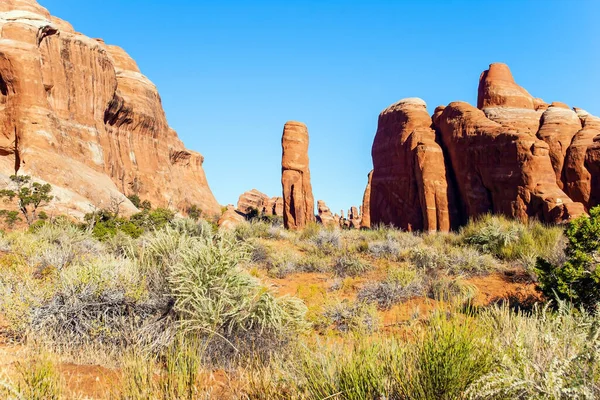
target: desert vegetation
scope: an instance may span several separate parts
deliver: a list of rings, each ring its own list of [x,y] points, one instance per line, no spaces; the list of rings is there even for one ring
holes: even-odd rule
[[[298,232],[284,230],[277,220],[254,219],[229,232],[219,231],[214,224],[198,218],[179,218],[170,211],[148,207],[129,219],[106,211],[90,214],[81,225],[61,218],[37,222],[26,230],[3,233],[0,240],[0,306],[2,346],[22,348],[23,356],[12,364],[0,364],[0,397],[20,399],[90,398],[81,385],[73,385],[64,373],[65,365],[91,365],[104,368],[102,398],[121,399],[556,399],[593,399],[600,396],[600,328],[598,264],[600,209],[565,226],[548,226],[535,222],[526,225],[497,216],[484,216],[451,234],[414,234],[383,226],[370,230],[328,229],[316,224]]]

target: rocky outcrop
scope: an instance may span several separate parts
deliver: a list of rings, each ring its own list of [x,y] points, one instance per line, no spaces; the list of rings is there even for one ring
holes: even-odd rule
[[[5,0],[0,5],[0,176],[5,179],[16,173],[32,175],[36,179],[52,184],[56,198],[54,206],[77,217],[90,210],[91,206],[106,207],[112,199],[134,194],[154,205],[182,209],[195,203],[206,215],[218,214],[220,208],[210,190],[202,167],[203,158],[200,154],[186,149],[175,132],[168,125],[157,89],[140,71],[135,62],[121,49],[76,33],[68,23],[52,16],[33,0]],[[129,213],[136,208],[128,201],[123,205]]]
[[[593,207],[600,204],[600,118],[591,115],[585,111],[580,109],[575,110],[581,121],[583,127],[574,137],[571,144],[568,148],[564,165],[564,172],[563,177],[565,184],[565,192],[575,201],[581,202],[588,210]]]
[[[600,119],[557,102],[550,104],[532,96],[516,83],[506,64],[493,64],[480,77],[477,108],[461,101],[438,107],[430,119],[423,101],[415,98],[402,100],[382,112],[372,150],[374,168],[369,205],[370,224],[392,224],[406,230],[446,231],[484,213],[493,212],[526,221],[532,217],[548,222],[562,222],[580,215],[600,202]]]
[[[240,195],[237,206],[237,210],[245,214],[249,214],[253,209],[262,214],[266,214],[268,210],[269,206],[270,198],[265,194],[255,189],[253,189]]]
[[[371,228],[371,217],[370,206],[371,190],[373,171],[368,173],[368,180],[366,188],[364,193],[361,211],[362,216],[361,221],[360,227],[366,229]]]
[[[284,224],[287,229],[301,229],[311,222],[315,221],[314,208],[314,200],[311,187],[308,152],[309,143],[309,139],[307,127],[303,124],[299,122],[290,121],[285,124],[282,139],[282,177],[283,199],[283,210]]]
[[[374,168],[371,182],[370,211],[370,224],[391,224],[405,230],[449,231],[450,227],[449,204],[445,164],[442,149],[436,141],[435,131],[431,128],[432,120],[427,111],[425,102],[420,99],[412,98],[403,100],[389,107],[380,114],[378,126],[372,150]]]
[[[229,231],[234,230],[237,226],[245,221],[245,218],[237,211],[233,205],[228,205],[225,212],[221,216],[218,222],[219,229]]]
[[[238,200],[237,210],[246,215],[252,212],[252,210],[256,210],[260,215],[269,216],[276,216],[283,217],[283,197],[273,197],[271,198],[265,194],[255,189],[251,189],[253,190],[243,193]]]
[[[332,227],[339,226],[339,217],[334,216],[329,208],[324,201],[318,200],[317,204],[318,214],[318,221],[322,224],[327,227]]]
[[[355,229],[360,229],[361,223],[361,213],[360,213],[358,208],[354,206],[353,205],[348,212],[348,217],[349,227]]]

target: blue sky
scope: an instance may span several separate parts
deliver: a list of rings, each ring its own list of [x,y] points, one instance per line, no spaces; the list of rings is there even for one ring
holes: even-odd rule
[[[600,0],[559,1],[544,0],[368,1],[256,1],[39,0],[51,13],[72,23],[77,31],[123,47],[138,63],[141,69],[158,87],[169,122],[189,148],[202,152],[210,186],[220,204],[235,203],[241,193],[254,187],[272,196],[280,195],[281,131],[286,120],[304,121],[309,127],[312,183],[315,199],[324,199],[334,211],[360,204],[372,162],[370,153],[380,110],[404,97],[422,97],[430,109],[459,99],[475,104],[479,74],[492,62],[507,62],[517,81],[533,95],[548,101],[562,101],[600,115]]]

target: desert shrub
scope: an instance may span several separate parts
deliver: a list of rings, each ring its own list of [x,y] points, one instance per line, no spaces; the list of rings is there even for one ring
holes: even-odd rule
[[[590,217],[583,216],[571,222],[566,231],[568,242],[566,249],[567,260],[562,264],[555,264],[543,258],[539,259],[536,268],[540,286],[546,296],[550,298],[566,299],[578,306],[583,306],[589,309],[595,308],[600,301],[600,206],[590,210]]]
[[[464,398],[464,394],[471,385],[491,370],[493,361],[491,348],[487,343],[485,331],[474,325],[471,321],[460,316],[452,315],[448,317],[445,312],[435,312],[428,325],[417,337],[413,344],[399,357],[393,358],[390,364],[397,398],[426,400],[433,399],[459,399]]]
[[[297,267],[299,271],[304,272],[325,272],[329,270],[329,266],[327,262],[324,258],[314,254],[306,254],[297,260]]]
[[[218,228],[213,224],[205,220],[194,220],[190,218],[176,218],[171,221],[170,226],[172,228],[180,234],[188,236],[195,237],[212,238]]]
[[[271,259],[271,251],[270,247],[259,241],[253,241],[250,243],[251,247],[250,260],[252,263],[265,264]]]
[[[65,383],[50,355],[44,352],[41,352],[24,363],[17,363],[17,369],[18,375],[15,382],[7,377],[3,379],[0,373],[0,394],[6,395],[2,398],[13,399],[52,400],[57,400],[62,398]]]
[[[493,216],[488,214],[470,222],[461,231],[460,235],[465,244],[476,247],[481,251],[495,256],[503,260],[520,261],[527,266],[531,266],[531,260],[539,256],[551,254],[557,257],[556,249],[560,247],[563,233],[560,227],[547,226],[537,221],[533,221],[526,225],[514,220],[510,220],[502,216]]]
[[[449,264],[449,258],[445,250],[443,249],[430,246],[420,246],[412,249],[409,254],[409,258],[412,264],[416,266],[417,268],[425,270],[446,269]]]
[[[370,254],[377,258],[383,258],[391,260],[397,260],[400,256],[402,249],[401,245],[396,239],[389,235],[384,241],[379,241],[368,243],[368,250]]]
[[[492,256],[488,254],[482,254],[476,248],[462,246],[460,247],[452,247],[446,248],[447,258],[447,262],[446,269],[451,273],[457,275],[480,275],[488,273],[498,266],[497,260]]]
[[[494,333],[491,342],[495,355],[494,369],[479,379],[468,391],[469,399],[498,399],[502,398],[521,399],[594,399],[600,397],[600,365],[597,361],[600,357],[600,316],[575,309],[565,303],[560,303],[557,311],[553,312],[547,307],[536,307],[532,313],[514,313],[507,307],[494,308],[484,313],[476,322],[483,329]]]
[[[468,302],[474,298],[477,293],[476,287],[464,281],[462,278],[458,277],[443,276],[432,279],[429,285],[429,296],[433,299],[445,301],[457,300],[460,302]]]
[[[376,308],[365,302],[350,302],[345,300],[327,307],[324,313],[326,320],[333,328],[342,332],[372,333],[379,329],[379,317]]]
[[[341,232],[339,229],[320,229],[315,235],[310,238],[310,240],[318,249],[326,254],[330,254],[334,252],[342,247],[342,243]]]
[[[231,344],[237,341],[251,340],[253,333],[277,339],[288,339],[288,335],[302,330],[305,325],[304,315],[307,307],[299,300],[287,297],[276,297],[256,279],[240,268],[239,264],[246,259],[247,254],[240,250],[239,244],[227,238],[217,238],[213,243],[200,243],[189,250],[183,250],[179,261],[173,266],[169,281],[175,301],[174,309],[180,316],[180,325],[185,331],[222,339]]]
[[[423,295],[425,290],[425,283],[423,277],[416,269],[406,268],[394,268],[389,270],[385,280],[378,282],[373,282],[366,285],[360,290],[357,296],[358,300],[363,301],[376,303],[381,309],[389,309],[394,305],[410,298]]]
[[[310,222],[312,223],[307,224],[304,228],[300,233],[299,238],[300,240],[309,241],[319,234],[319,232],[323,229],[322,225],[319,224],[315,222]]]
[[[48,339],[58,346],[76,347],[91,342],[109,345],[126,346],[137,342],[140,328],[148,321],[164,312],[168,307],[168,299],[160,297],[150,298],[144,280],[145,278],[136,262],[130,260],[105,257],[86,261],[73,265],[59,273],[53,293],[50,297],[31,309],[31,315],[29,319],[30,329],[36,336]]]
[[[351,400],[374,399],[380,399],[389,398],[390,390],[389,380],[387,376],[386,364],[382,360],[382,356],[387,350],[384,344],[370,342],[366,340],[359,340],[351,346],[321,346],[315,351],[307,351],[301,355],[299,389],[307,394],[307,398],[316,399],[338,398]]]
[[[239,240],[244,241],[253,238],[270,238],[270,233],[271,225],[256,219],[249,222],[244,222],[237,225],[234,230],[234,236]]]
[[[291,274],[301,272],[297,264],[297,258],[294,253],[286,252],[279,252],[270,256],[267,264],[267,268],[270,275],[277,278],[282,279],[286,277]]]
[[[333,266],[333,270],[336,275],[341,277],[350,276],[352,277],[361,275],[367,272],[373,268],[370,264],[364,262],[358,258],[347,254],[336,258]]]

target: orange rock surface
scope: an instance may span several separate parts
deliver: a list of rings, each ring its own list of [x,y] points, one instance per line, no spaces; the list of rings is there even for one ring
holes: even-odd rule
[[[203,156],[185,148],[175,132],[168,125],[157,89],[140,71],[135,62],[121,49],[87,37],[74,31],[70,24],[54,17],[33,0],[3,0],[0,5],[0,179],[5,181],[17,171],[54,185],[54,208],[78,217],[92,208],[108,206],[112,198],[135,194],[154,205],[182,209],[195,203],[208,215],[217,215],[220,208],[209,188],[202,165]],[[126,212],[135,212],[135,207],[128,200],[124,205]]]
[[[287,229],[301,229],[311,222],[315,222],[314,207],[314,200],[310,178],[309,161],[308,153],[309,141],[308,129],[305,125],[299,122],[290,121],[285,124],[282,139],[282,171],[283,207],[284,224]]]

